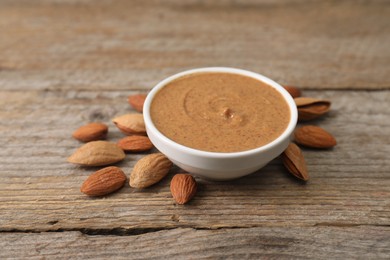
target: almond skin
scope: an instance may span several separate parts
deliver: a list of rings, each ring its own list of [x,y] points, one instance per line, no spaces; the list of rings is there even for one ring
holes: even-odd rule
[[[327,100],[305,97],[299,97],[294,99],[295,102],[297,106],[298,112],[298,117],[299,121],[306,121],[310,120],[315,119],[325,114],[330,110],[331,102]]]
[[[85,194],[91,196],[103,196],[109,194],[122,188],[126,181],[126,176],[120,168],[113,166],[110,167],[107,167],[97,171],[88,177],[84,182],[81,187],[80,191]]]
[[[139,160],[135,165],[130,176],[130,181],[129,183],[131,187],[138,188],[145,188],[150,186],[158,182],[166,176],[171,168],[173,164],[166,156],[161,153],[155,153],[146,156]]]
[[[153,144],[147,136],[141,136],[135,135],[133,136],[128,136],[123,138],[118,142],[118,146],[123,150],[126,152],[143,152],[149,150],[153,148]]]
[[[303,145],[307,147],[316,148],[325,148],[325,149],[333,147],[337,144],[336,139],[329,133],[323,129],[319,127],[311,125],[307,125],[300,128],[296,129],[294,135],[296,143]]]
[[[145,100],[147,96],[146,94],[137,94],[135,95],[130,95],[128,98],[128,103],[137,111],[142,113],[143,111],[143,107]]]
[[[304,181],[308,181],[309,180],[309,176],[304,158],[302,153],[300,149],[296,144],[292,143],[290,143],[286,150],[281,154],[281,158],[284,165],[289,172],[297,178],[298,178]]]
[[[141,135],[146,135],[145,123],[144,122],[143,115],[141,114],[126,114],[121,116],[117,117],[112,120],[116,126],[117,126],[120,131],[127,135],[134,135],[132,134]]]
[[[73,132],[72,137],[82,142],[87,142],[105,139],[108,131],[108,126],[102,123],[89,123],[89,124],[82,126]]]
[[[170,186],[171,193],[175,201],[179,204],[185,204],[193,198],[196,193],[197,189],[197,184],[195,180],[192,175],[186,174],[177,174],[172,178]]]
[[[301,90],[299,88],[292,86],[283,86],[289,93],[293,98],[296,98],[301,96]]]
[[[117,146],[117,144],[105,141],[93,141],[85,144],[79,148],[68,158],[68,162],[85,166],[99,166],[112,164],[122,160],[125,158],[125,154],[122,149]]]

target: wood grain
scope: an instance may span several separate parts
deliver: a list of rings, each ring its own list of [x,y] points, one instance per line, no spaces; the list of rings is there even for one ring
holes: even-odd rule
[[[131,189],[127,184],[119,193],[103,198],[89,198],[79,191],[80,186],[89,174],[98,169],[77,167],[66,162],[66,158],[81,144],[70,137],[73,130],[90,121],[99,120],[109,124],[110,130],[108,137],[111,141],[118,141],[122,135],[109,120],[115,116],[132,111],[126,100],[129,91],[32,91],[28,92],[0,91],[0,102],[5,109],[0,112],[1,119],[0,182],[0,230],[43,231],[92,229],[160,229],[182,227],[205,228],[274,226],[357,225],[390,225],[390,159],[390,146],[388,135],[390,131],[388,102],[390,95],[389,91],[360,92],[338,91],[305,91],[304,95],[333,100],[333,109],[327,117],[314,122],[330,132],[337,138],[338,144],[333,150],[321,151],[304,149],[304,153],[312,180],[305,185],[290,177],[277,159],[259,172],[232,182],[210,182],[199,180],[199,192],[189,205],[183,206],[176,205],[170,196],[169,183],[176,169],[159,184],[144,190]],[[118,164],[128,175],[141,154],[129,154],[123,163]]]
[[[206,230],[196,230],[188,228],[154,232],[133,236],[90,236],[75,232],[53,233],[7,233],[0,235],[0,257],[3,259],[17,256],[21,258],[47,258],[82,259],[88,258],[99,259],[184,259],[201,259],[205,258],[220,259],[300,259],[305,258],[314,259],[387,259],[390,254],[390,227],[348,227],[344,228],[336,227],[276,228],[265,227],[240,229]]]
[[[210,1],[196,0],[141,1],[47,0],[0,0],[0,248],[0,258],[116,258],[167,258],[172,259],[195,258],[247,258],[384,259],[389,257],[390,225],[390,107],[390,81],[388,70],[390,59],[390,5],[388,1],[235,0]],[[306,185],[287,174],[278,158],[256,173],[232,182],[210,182],[199,179],[199,192],[187,206],[175,205],[169,191],[169,180],[181,169],[176,168],[160,183],[144,190],[131,189],[127,183],[118,193],[102,198],[89,198],[78,190],[89,174],[99,169],[74,166],[66,162],[66,158],[82,144],[71,138],[71,133],[86,122],[101,121],[110,124],[108,139],[115,142],[124,137],[110,121],[115,116],[133,111],[127,103],[127,95],[135,93],[146,92],[159,81],[171,74],[192,68],[206,66],[231,66],[259,72],[283,84],[293,85],[317,91],[304,91],[304,95],[332,100],[333,106],[329,115],[312,123],[324,128],[336,137],[338,144],[334,149],[325,151],[303,149],[311,179]],[[129,175],[135,162],[145,154],[128,154],[124,162],[117,164]]]
[[[167,76],[190,68],[210,66],[231,66],[256,71],[285,84],[295,85],[306,88],[389,89],[390,85],[388,74],[388,65],[390,61],[390,28],[389,24],[390,6],[388,1],[311,1],[295,0],[273,1],[266,0],[256,1],[194,1],[106,1],[42,0],[38,1],[2,0],[0,4],[0,26],[1,30],[0,45],[0,89],[15,90],[37,89],[104,90],[148,89]]]

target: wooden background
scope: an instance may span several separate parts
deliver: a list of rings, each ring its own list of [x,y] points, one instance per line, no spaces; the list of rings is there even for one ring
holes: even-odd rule
[[[178,1],[0,0],[0,249],[0,258],[88,258],[168,258],[172,259],[203,258],[312,258],[321,259],[350,258],[377,259],[390,257],[390,1],[305,1],[301,0],[217,1]],[[289,176],[277,159],[258,172],[235,181],[225,182],[210,182],[199,179],[199,193],[187,206],[176,205],[170,197],[169,182],[177,168],[159,184],[144,190],[135,190],[126,185],[121,191],[105,198],[90,198],[80,193],[79,188],[88,175],[98,169],[77,167],[66,162],[66,158],[81,144],[71,138],[71,134],[78,126],[91,121],[107,122],[110,127],[109,140],[116,141],[123,137],[110,121],[116,115],[133,112],[126,101],[128,94],[147,92],[155,83],[170,75],[187,69],[207,66],[231,66],[259,72],[281,83],[302,87],[306,96],[331,99],[334,105],[328,117],[312,122],[326,129],[336,136],[339,145],[332,150],[320,151],[305,149],[304,153],[312,179],[305,185]],[[131,154],[120,165],[128,175],[141,154]]]

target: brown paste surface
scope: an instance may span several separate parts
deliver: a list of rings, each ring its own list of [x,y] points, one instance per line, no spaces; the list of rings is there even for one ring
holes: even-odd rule
[[[290,113],[288,105],[280,93],[270,86],[253,78],[229,73],[198,73],[179,78],[168,84],[155,95],[151,107],[151,118],[157,129],[167,137],[180,144],[196,149],[215,152],[235,152],[248,150],[260,147],[276,139],[286,128],[290,119]]]

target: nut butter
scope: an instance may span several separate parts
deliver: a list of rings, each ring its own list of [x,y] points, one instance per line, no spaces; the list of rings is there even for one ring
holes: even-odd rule
[[[150,110],[151,118],[157,129],[168,138],[182,145],[199,150],[215,152],[238,152],[258,148],[271,142],[284,132],[290,122],[290,111],[287,103],[277,90],[263,82],[253,78],[237,74],[220,72],[196,73],[179,78],[167,84],[156,94],[152,102]]]

